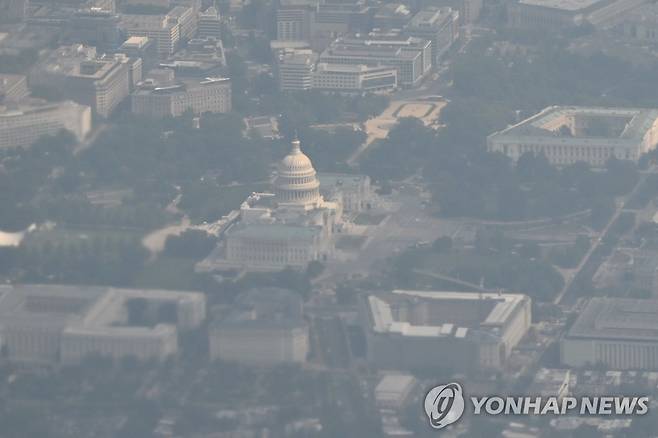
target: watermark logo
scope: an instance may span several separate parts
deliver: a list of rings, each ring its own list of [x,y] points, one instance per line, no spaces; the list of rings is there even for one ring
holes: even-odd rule
[[[567,395],[561,397],[555,396],[495,396],[470,397],[470,410],[473,415],[586,415],[604,416],[609,415],[625,416],[632,415],[645,415],[649,409],[649,398],[645,396],[597,396],[593,397],[583,396],[578,398]],[[460,419],[464,413],[466,401],[460,384],[454,382],[433,387],[427,394],[424,401],[424,408],[432,428],[441,429],[454,423]]]
[[[431,389],[425,397],[424,405],[425,411],[430,421],[431,426],[436,429],[440,429],[454,423],[462,417],[465,404],[461,386],[457,383],[449,383],[449,384],[437,386]]]

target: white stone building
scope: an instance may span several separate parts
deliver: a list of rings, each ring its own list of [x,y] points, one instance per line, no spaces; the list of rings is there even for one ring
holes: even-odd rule
[[[202,293],[158,290],[119,289],[95,286],[17,285],[13,286],[0,286],[0,339],[10,361],[31,364],[74,364],[93,354],[119,359],[125,356],[132,356],[141,359],[161,359],[177,352],[177,331],[197,328],[206,318],[205,297]],[[127,304],[132,299],[144,300],[145,310],[153,313],[163,304],[173,305],[175,309],[175,322],[158,323],[152,327],[132,325],[128,319],[129,315]]]
[[[557,165],[569,165],[582,161],[594,167],[603,167],[611,157],[637,162],[642,154],[654,149],[658,141],[658,109],[613,108],[593,107],[564,107],[552,106],[519,123],[487,136],[487,151],[503,153],[515,161],[525,153],[544,154],[551,163]]]
[[[323,192],[331,199],[327,201],[321,193],[321,183],[310,159],[301,151],[299,140],[293,140],[291,152],[278,164],[273,184],[273,193],[255,193],[248,197],[239,209],[223,227],[220,244],[207,259],[197,265],[198,270],[209,272],[227,270],[275,271],[288,267],[304,268],[312,261],[322,261],[332,257],[334,250],[334,234],[343,220],[343,200],[348,199],[350,210],[355,211],[366,206],[366,198],[370,193],[369,180],[365,176],[328,174],[327,179],[331,182]],[[338,182],[342,177],[346,182],[344,190]]]
[[[303,318],[301,296],[291,291],[275,288],[261,288],[248,291],[239,296],[230,314],[212,324],[209,333],[211,358],[245,363],[253,365],[273,365],[283,363],[301,363],[305,361],[309,348],[309,327]]]
[[[413,369],[439,367],[462,369],[502,369],[512,350],[526,333],[531,323],[531,302],[529,297],[521,294],[393,290],[393,292],[367,296],[362,303],[362,318],[368,346],[368,362],[381,369]]]
[[[25,147],[29,146],[42,136],[56,134],[61,130],[68,130],[81,142],[91,130],[91,108],[71,101],[57,102],[48,102],[36,100],[30,100],[6,106],[0,106],[0,148]]]

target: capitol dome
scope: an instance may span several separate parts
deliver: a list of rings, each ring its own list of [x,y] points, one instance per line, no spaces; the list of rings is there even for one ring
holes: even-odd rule
[[[317,206],[320,201],[319,182],[316,176],[316,172],[309,157],[302,152],[299,139],[294,139],[292,143],[291,151],[279,163],[277,169],[277,174],[274,183],[274,187],[277,201],[281,204],[291,204],[303,206],[306,208],[311,208]]]

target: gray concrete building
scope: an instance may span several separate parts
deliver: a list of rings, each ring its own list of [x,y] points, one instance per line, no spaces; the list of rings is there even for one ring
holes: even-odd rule
[[[46,365],[61,363],[74,364],[93,354],[118,359],[128,355],[140,359],[162,359],[177,352],[177,329],[186,330],[198,327],[206,318],[205,297],[202,293],[158,290],[124,289],[95,286],[17,285],[13,286],[0,286],[0,340],[9,360],[16,363]],[[130,312],[128,307],[131,300],[141,300],[144,304],[144,314],[159,315],[161,306],[173,305],[172,320],[163,322],[154,319],[155,325],[136,325],[129,320]]]
[[[658,299],[601,298],[591,298],[560,343],[560,353],[562,364],[572,367],[591,367],[601,364],[610,369],[658,369]]]
[[[502,369],[512,350],[526,333],[531,323],[531,300],[522,294],[395,290],[388,293],[369,295],[362,300],[362,319],[367,341],[367,358],[369,363],[380,369],[429,369],[434,367],[451,368],[455,370],[480,369]]]
[[[212,323],[209,331],[210,343],[210,358],[228,361],[233,361],[260,366],[287,363],[305,363],[309,348],[309,325],[303,318],[301,297],[295,292],[283,289],[267,287],[249,290],[238,297],[232,309],[228,314]]]

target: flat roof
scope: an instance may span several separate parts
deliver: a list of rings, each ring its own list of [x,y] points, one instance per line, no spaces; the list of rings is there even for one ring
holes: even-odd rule
[[[520,0],[520,4],[543,7],[546,8],[555,9],[573,12],[585,9],[595,4],[604,1],[602,0]]]
[[[292,329],[306,326],[302,311],[303,301],[300,295],[291,290],[275,287],[261,287],[248,290],[239,294],[229,313],[224,317],[213,322],[212,326],[220,329],[224,328],[243,328],[264,329],[269,328]]]
[[[508,140],[512,141],[520,139],[535,142],[539,144],[560,142],[566,145],[587,143],[593,146],[600,145],[608,146],[613,145],[631,143],[642,140],[645,134],[658,119],[658,109],[654,108],[587,107],[571,106],[550,106],[538,113],[516,124],[488,135],[492,140]],[[546,126],[560,118],[579,117],[596,118],[627,118],[628,121],[619,136],[602,137],[588,136],[559,136]]]
[[[11,327],[18,326],[41,327],[49,327],[54,330],[67,328],[77,332],[91,332],[98,333],[115,331],[122,334],[143,332],[148,329],[136,326],[118,326],[112,325],[126,301],[135,298],[142,298],[150,301],[205,302],[205,295],[199,292],[147,289],[126,289],[104,286],[28,284],[24,285],[8,285],[0,286],[0,326]]]
[[[275,224],[246,224],[239,226],[229,233],[233,236],[244,237],[267,240],[288,240],[309,239],[319,234],[320,230],[313,227],[299,225]]]
[[[491,310],[479,321],[478,328],[485,329],[491,329],[502,326],[507,322],[517,308],[527,297],[523,294],[434,291],[393,290],[390,296],[417,298],[428,300],[463,301],[485,301],[491,303]],[[446,321],[435,325],[419,325],[397,320],[393,313],[391,304],[386,299],[386,295],[371,295],[367,297],[371,318],[373,331],[380,333],[391,333],[415,337],[439,337],[454,336],[460,338],[466,337],[469,332],[468,327],[460,327]]]
[[[321,62],[316,65],[316,71],[328,72],[345,73],[364,73],[382,71],[390,70],[392,71],[397,70],[393,67],[383,66],[370,66],[363,64],[337,64]]]
[[[571,339],[603,339],[658,342],[658,299],[602,298],[598,297],[590,299],[585,308],[574,323],[567,333],[567,337]]]
[[[383,376],[375,388],[375,392],[379,395],[384,395],[381,393],[403,393],[407,391],[409,387],[415,384],[416,380],[414,376],[408,374],[396,373],[391,373]]]

